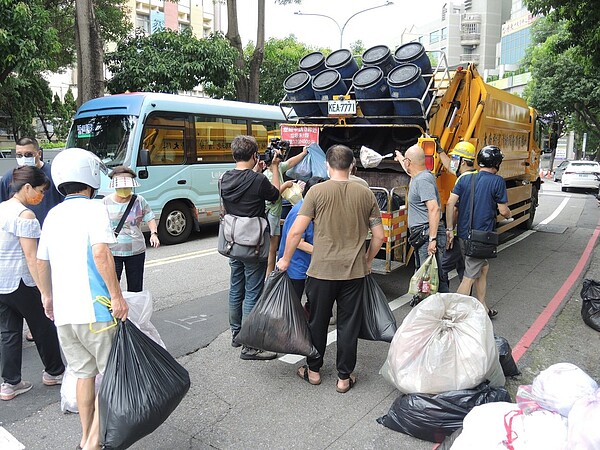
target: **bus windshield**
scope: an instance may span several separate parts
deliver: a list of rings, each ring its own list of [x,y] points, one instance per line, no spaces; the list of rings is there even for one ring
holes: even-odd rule
[[[132,116],[113,115],[99,116],[75,119],[67,139],[67,147],[79,147],[90,151],[97,155],[107,167],[114,167],[125,163],[129,141],[131,137],[136,118]]]

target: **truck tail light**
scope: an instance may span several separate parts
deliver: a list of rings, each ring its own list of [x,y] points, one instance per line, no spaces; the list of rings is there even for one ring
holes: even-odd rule
[[[435,139],[431,138],[419,138],[418,143],[420,147],[424,150],[425,158],[425,162],[426,168],[430,171],[434,171],[435,167],[436,145]]]

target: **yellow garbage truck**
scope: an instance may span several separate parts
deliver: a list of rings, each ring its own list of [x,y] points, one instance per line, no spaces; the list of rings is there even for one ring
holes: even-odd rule
[[[380,258],[373,267],[374,271],[387,273],[406,265],[412,253],[407,242],[406,198],[410,179],[393,157],[384,157],[397,150],[403,152],[413,144],[420,143],[426,154],[427,167],[436,177],[442,201],[445,205],[457,178],[443,164],[438,151],[449,153],[459,141],[467,141],[473,144],[478,152],[485,145],[497,145],[505,155],[499,174],[505,179],[513,221],[504,224],[498,216],[497,232],[502,233],[514,227],[531,228],[536,210],[541,180],[539,174],[541,150],[539,144],[544,124],[537,119],[535,110],[529,107],[523,99],[486,84],[474,65],[449,70],[445,62],[445,55],[440,52],[428,52],[430,61],[436,62],[430,74],[419,72],[427,88],[405,94],[394,92],[380,98],[368,97],[357,88],[362,69],[350,80],[345,80],[347,90],[340,94],[315,95],[313,99],[298,99],[290,88],[280,104],[288,120],[285,130],[309,130],[311,135],[325,151],[333,144],[344,144],[354,151],[358,164],[357,175],[367,181],[377,197],[382,212],[386,241]],[[394,76],[402,82],[414,75],[415,67],[396,66],[386,77],[391,92]],[[384,156],[377,167],[363,167],[360,156],[364,146]],[[376,70],[370,70],[368,80],[377,78]]]

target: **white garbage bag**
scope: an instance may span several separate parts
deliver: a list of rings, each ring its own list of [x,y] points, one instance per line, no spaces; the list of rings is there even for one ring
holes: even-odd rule
[[[594,394],[586,396],[576,401],[573,405],[568,416],[568,441],[570,450],[581,450],[596,449],[600,448],[600,427],[597,426],[600,422],[600,388]]]
[[[124,291],[123,296],[129,307],[128,318],[143,332],[161,346],[166,349],[166,347],[154,325],[150,322],[153,310],[152,300],[150,292],[146,290],[139,292],[132,292]]]
[[[449,293],[438,293],[427,298],[413,308],[404,320],[394,336],[390,346],[387,359],[380,372],[384,378],[402,392],[436,394],[452,390],[471,389],[488,379],[493,387],[504,386],[505,380],[500,363],[493,333],[493,327],[485,309],[477,299],[459,294]]]
[[[376,151],[367,147],[363,145],[360,150],[360,159],[361,163],[364,168],[373,168],[378,166],[384,158],[387,158],[393,156],[393,152],[385,155],[382,155]]]
[[[531,450],[535,449],[554,450],[567,450],[567,420],[560,415],[549,411],[541,410],[526,414],[513,403],[497,402],[486,404],[473,408],[464,419],[462,433],[456,438],[451,450],[494,450],[511,448],[515,450]]]
[[[570,409],[576,401],[585,396],[594,394],[598,387],[597,383],[582,370],[573,364],[567,363],[559,363],[551,366],[542,372],[533,380],[531,392],[534,399],[544,408],[551,411],[557,412],[563,416],[568,417]]]
[[[76,390],[77,380],[71,368],[68,365],[65,370],[61,386],[60,395],[61,393],[61,411],[65,413],[78,413],[78,409],[76,397]],[[102,379],[102,374],[97,374],[95,381],[95,389],[98,393]]]

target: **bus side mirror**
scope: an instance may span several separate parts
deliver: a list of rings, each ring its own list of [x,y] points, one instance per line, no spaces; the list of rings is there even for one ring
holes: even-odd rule
[[[149,165],[150,161],[149,150],[147,149],[141,149],[139,156],[139,164],[140,166],[144,166],[145,168],[141,170],[140,169],[137,176],[141,179],[147,179],[148,177],[148,173],[147,166]]]

